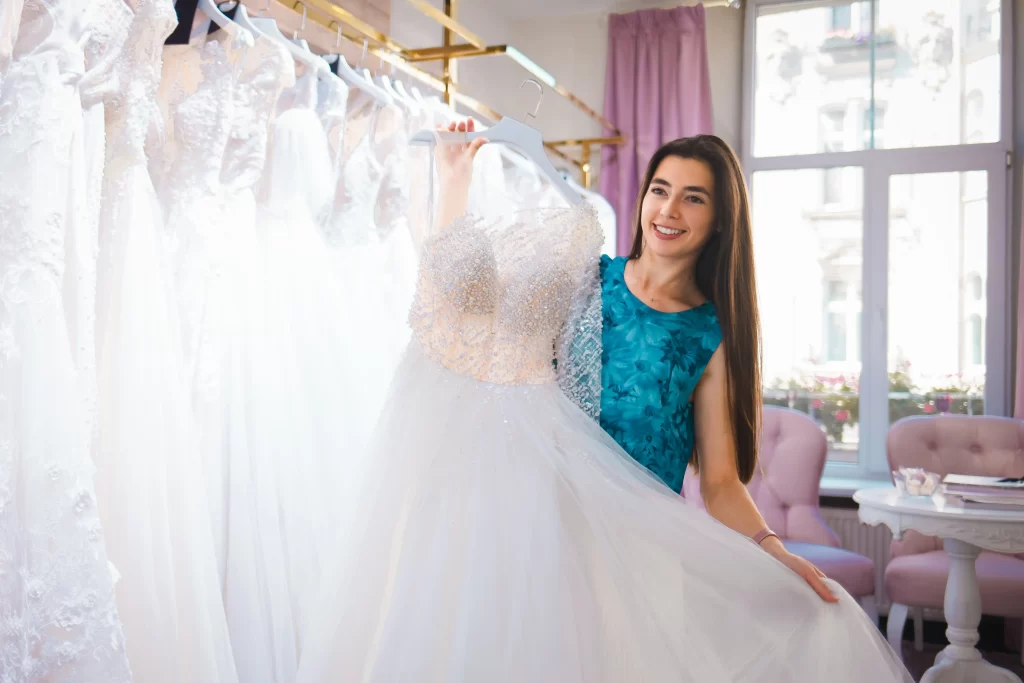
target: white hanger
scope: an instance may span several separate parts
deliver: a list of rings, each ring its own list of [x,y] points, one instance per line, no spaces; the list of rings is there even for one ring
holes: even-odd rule
[[[417,132],[410,140],[410,144],[434,145],[438,141],[456,143],[465,143],[484,136],[489,142],[501,143],[512,147],[522,153],[542,171],[571,205],[578,206],[585,202],[584,198],[569,185],[564,178],[552,164],[545,151],[541,133],[535,128],[508,117],[503,117],[497,124],[484,131],[464,132],[442,132],[427,130]],[[531,82],[543,93],[543,87],[534,79],[526,79],[521,86]],[[534,117],[540,105],[539,99],[533,113],[527,113],[527,117]]]
[[[277,23],[273,18],[260,16],[252,18],[248,16],[245,6],[240,2],[235,16],[238,23],[251,32],[268,38],[284,46],[296,61],[315,71],[319,72],[328,70],[326,62],[311,52],[307,47],[303,48],[288,39],[280,30]],[[305,27],[307,7],[303,5],[302,29]]]
[[[325,60],[330,64],[336,64],[335,72],[337,76],[350,85],[369,95],[381,105],[392,105],[395,99],[384,89],[360,76],[348,63],[344,56],[340,54],[340,50],[342,42],[342,31],[340,23],[337,28],[336,49],[339,53],[325,56]],[[364,52],[367,48],[368,43],[364,40]]]
[[[197,9],[210,19],[210,21],[222,29],[235,40],[241,43],[247,47],[252,47],[255,43],[253,33],[231,19],[224,14],[219,8],[214,0],[198,0]]]

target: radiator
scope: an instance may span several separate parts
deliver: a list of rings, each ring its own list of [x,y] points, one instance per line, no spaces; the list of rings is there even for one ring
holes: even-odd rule
[[[889,603],[884,586],[884,572],[890,556],[890,545],[893,535],[885,525],[869,526],[860,523],[856,509],[822,508],[821,513],[826,523],[838,534],[843,548],[871,558],[874,563],[876,575],[876,600],[880,614],[888,614]]]

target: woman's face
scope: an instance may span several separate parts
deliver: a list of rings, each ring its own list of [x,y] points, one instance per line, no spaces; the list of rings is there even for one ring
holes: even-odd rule
[[[697,255],[714,232],[714,178],[710,167],[701,160],[669,156],[660,162],[654,174],[650,185],[642,201],[640,218],[646,249],[652,250],[655,255],[668,258]]]

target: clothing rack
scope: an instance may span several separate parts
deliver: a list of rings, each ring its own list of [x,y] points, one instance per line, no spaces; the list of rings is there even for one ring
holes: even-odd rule
[[[252,11],[268,13],[275,18],[284,30],[301,30],[307,41],[325,53],[341,51],[342,41],[364,48],[366,52],[439,92],[448,106],[461,105],[472,112],[492,122],[500,121],[502,114],[458,90],[458,60],[482,56],[504,55],[520,65],[531,77],[544,84],[565,98],[583,113],[613,134],[609,136],[548,141],[544,143],[549,152],[575,167],[580,172],[580,184],[587,189],[592,186],[591,160],[594,146],[622,145],[627,141],[620,129],[572,93],[549,73],[512,45],[489,45],[457,20],[458,0],[444,0],[444,11],[440,10],[424,0],[405,0],[420,12],[438,23],[442,33],[442,44],[437,47],[414,49],[402,45],[386,34],[331,0],[243,0]],[[417,63],[440,60],[442,69],[440,78],[420,68]],[[569,149],[579,147],[577,155],[569,155]],[[314,26],[306,26],[307,18]]]

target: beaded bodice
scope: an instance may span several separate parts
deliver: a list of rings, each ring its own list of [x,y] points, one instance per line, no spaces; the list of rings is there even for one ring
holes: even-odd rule
[[[531,211],[486,224],[470,218],[457,219],[446,231],[427,240],[423,248],[418,286],[409,319],[414,336],[430,357],[451,370],[487,382],[510,385],[537,384],[556,381],[553,363],[556,341],[570,317],[570,311],[590,273],[596,271],[602,237],[594,212],[588,207],[575,208]]]

